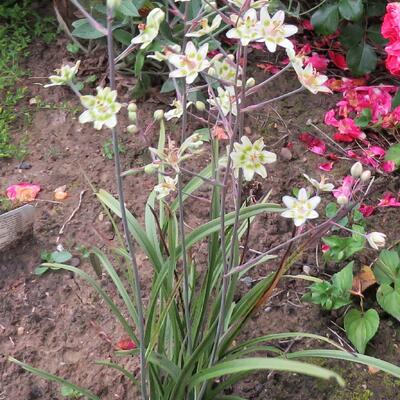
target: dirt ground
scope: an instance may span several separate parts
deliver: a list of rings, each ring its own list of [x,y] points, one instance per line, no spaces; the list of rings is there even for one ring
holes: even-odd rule
[[[61,38],[50,48],[36,42],[27,65],[33,78],[20,82],[30,91],[20,111],[27,107],[34,118],[29,126],[20,125],[15,132],[16,140],[27,138],[28,156],[24,160],[33,166],[29,169],[19,170],[17,160],[0,160],[0,189],[4,190],[10,184],[27,181],[40,184],[42,188],[36,207],[35,233],[33,238],[0,255],[0,400],[62,399],[58,385],[44,381],[7,362],[9,355],[61,376],[90,389],[104,400],[131,400],[139,398],[122,375],[102,367],[94,365],[94,361],[112,357],[113,346],[124,334],[104,305],[85,283],[68,273],[52,273],[39,278],[31,273],[40,262],[40,251],[55,250],[59,229],[78,204],[80,193],[86,189],[80,209],[59,241],[80,260],[80,267],[89,272],[91,268],[76,246],[107,248],[115,242],[113,233],[106,218],[101,218],[101,208],[92,193],[88,182],[115,194],[113,162],[102,155],[103,144],[108,138],[106,132],[93,130],[89,125],[80,125],[77,121],[79,102],[66,88],[45,89],[35,83],[45,83],[44,78],[69,58],[65,50],[66,39]],[[269,176],[261,185],[261,192],[266,193],[271,189],[271,201],[279,202],[301,178],[303,172],[313,176],[317,174],[316,165],[323,160],[306,151],[297,139],[298,134],[307,130],[306,121],[310,118],[321,124],[323,113],[335,102],[334,98],[303,93],[252,116],[248,124],[250,135],[262,135],[269,150],[278,154],[279,162],[269,168]],[[249,399],[293,400],[320,399],[342,400],[400,399],[399,382],[380,373],[370,374],[366,368],[336,363],[317,362],[341,373],[348,383],[344,390],[331,383],[294,375],[275,373],[259,373],[233,388],[232,392]],[[299,299],[307,286],[299,281],[286,280],[280,286],[271,302],[250,321],[243,333],[243,337],[286,331],[305,331],[336,338],[331,329],[343,338],[343,334],[334,323],[341,323],[341,315],[321,312],[317,307],[301,303]],[[368,354],[399,364],[399,324],[383,315],[379,333],[368,348]],[[277,217],[263,217],[258,220],[252,233],[251,246],[258,250],[272,247],[291,234],[290,222]],[[122,139],[126,151],[122,156],[124,169],[148,163],[147,147],[156,143],[155,132],[150,131],[146,137],[123,134]],[[135,175],[125,180],[127,206],[136,216],[140,216],[146,199],[154,184],[154,177]],[[388,208],[369,222],[395,239],[400,216]],[[150,121],[153,112],[172,99],[151,96],[144,102],[139,102],[139,121]],[[207,217],[207,210],[196,201],[189,200],[187,212],[190,216],[189,225],[194,226]],[[295,88],[295,77],[289,74],[269,87],[264,97]],[[311,274],[320,274],[313,251],[293,268],[292,273],[300,273],[304,265],[311,267]],[[143,297],[148,293],[152,280],[152,272],[138,255],[143,281]],[[66,184],[69,196],[62,204],[51,204],[54,189]],[[250,275],[251,279],[240,284],[239,294],[268,272],[263,265]],[[279,343],[283,349],[307,348],[312,345],[311,341]],[[280,151],[288,142],[294,143],[290,159]],[[206,155],[190,168],[198,169],[207,163]],[[371,261],[376,254],[368,251],[359,263]],[[100,283],[113,294],[112,284],[104,277]],[[337,168],[329,175],[333,181],[344,172]],[[128,360],[130,370],[137,370],[137,359]],[[168,134],[175,136],[174,124],[169,124]],[[121,94],[128,92],[121,81]],[[39,95],[42,101],[28,102]],[[99,79],[102,73],[100,61]]]

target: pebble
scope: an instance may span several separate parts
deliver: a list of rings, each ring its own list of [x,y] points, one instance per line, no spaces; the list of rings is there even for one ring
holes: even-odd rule
[[[74,267],[78,267],[79,266],[81,262],[79,258],[77,257],[72,257],[69,262],[70,265]]]
[[[30,163],[23,161],[15,168],[25,170],[32,168],[32,165]]]
[[[306,265],[303,266],[303,271],[306,275],[310,275],[311,270],[310,266]]]
[[[24,333],[24,327],[21,326],[17,328],[17,334],[18,336],[22,336]]]
[[[282,147],[280,153],[281,157],[285,160],[291,160],[293,157],[292,152],[286,147]]]

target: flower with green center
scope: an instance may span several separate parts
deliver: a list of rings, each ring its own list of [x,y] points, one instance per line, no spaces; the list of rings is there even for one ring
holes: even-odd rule
[[[309,181],[311,185],[315,187],[318,191],[329,192],[333,191],[334,187],[334,185],[330,183],[326,183],[326,179],[325,176],[322,176],[320,182],[313,178],[311,178],[306,174],[304,172],[303,176]]]
[[[240,39],[242,46],[247,46],[250,42],[255,40],[260,39],[261,36],[259,27],[259,23],[257,17],[257,13],[255,9],[250,9],[241,17],[237,15],[232,15],[231,18],[235,26],[227,32],[226,36],[231,39]]]
[[[148,14],[144,28],[140,31],[139,35],[135,37],[131,40],[131,44],[138,44],[142,43],[140,48],[144,49],[150,45],[153,40],[157,37],[159,31],[160,23],[164,20],[165,14],[160,8],[155,8]]]
[[[148,55],[147,58],[155,59],[156,60],[160,62],[166,61],[170,55],[175,54],[179,54],[181,51],[181,47],[178,45],[173,45],[165,46],[162,51],[163,52],[156,51],[152,54]]]
[[[212,21],[211,25],[209,25],[208,20],[207,18],[201,18],[200,23],[201,29],[200,29],[196,31],[187,33],[185,36],[188,37],[194,37],[198,38],[205,35],[209,34],[215,31],[220,26],[222,21],[222,17],[220,15],[216,15]]]
[[[114,128],[117,123],[116,115],[121,108],[121,104],[116,101],[118,91],[112,90],[108,87],[105,88],[97,87],[97,96],[88,95],[82,96],[80,98],[82,104],[87,110],[82,113],[79,118],[80,123],[94,122],[94,128],[98,130],[102,129],[103,125],[105,125],[109,128]]]
[[[235,83],[236,75],[238,73],[239,77],[242,73],[242,68],[237,66],[234,61],[234,57],[231,53],[226,57],[221,54],[217,54],[211,61],[212,66],[209,71],[209,74],[225,81]],[[236,85],[240,86],[242,81],[238,80]]]
[[[206,69],[210,66],[210,62],[207,59],[208,47],[208,43],[204,44],[197,50],[193,42],[189,41],[186,46],[184,54],[173,54],[168,57],[169,62],[177,68],[168,75],[172,78],[177,78],[186,77],[186,83],[190,84],[194,82],[200,72]]]
[[[157,194],[157,198],[158,200],[162,199],[166,197],[172,192],[176,191],[177,179],[177,177],[173,178],[166,176],[163,177],[164,181],[154,187],[154,190]]]
[[[278,46],[286,48],[293,48],[293,43],[287,38],[295,34],[299,30],[295,25],[284,24],[285,13],[281,10],[275,13],[273,17],[271,18],[268,12],[268,7],[262,7],[260,11],[260,24],[259,29],[261,38],[256,41],[260,42],[264,42],[267,48],[271,52],[275,52]]]
[[[249,7],[254,8],[256,9],[261,7],[262,6],[266,6],[271,1],[269,0],[258,0],[256,1],[250,0]],[[245,0],[228,0],[229,3],[238,8],[241,9],[246,2]]]
[[[51,84],[44,85],[45,88],[53,86],[64,85],[68,85],[72,83],[75,77],[79,67],[81,61],[79,60],[78,60],[75,65],[71,66],[69,65],[65,65],[60,68],[61,69],[56,69],[57,75],[51,75],[49,78],[51,82]]]
[[[221,87],[217,88],[218,95],[215,99],[211,98],[207,100],[210,104],[214,106],[218,109],[220,109],[224,116],[226,116],[231,113],[237,117],[237,109],[236,98],[234,88],[230,86],[225,89]]]
[[[265,145],[262,138],[257,140],[252,144],[248,137],[244,136],[240,139],[242,143],[234,143],[234,150],[230,155],[232,162],[235,176],[237,177],[239,173],[239,169],[242,169],[245,180],[249,181],[252,180],[255,173],[259,174],[259,175],[264,178],[268,175],[264,165],[275,162],[277,158],[276,154],[264,150]]]
[[[180,118],[183,114],[183,107],[182,102],[176,99],[172,102],[171,106],[175,107],[164,114],[165,119],[168,121],[174,118]],[[187,108],[193,103],[191,102],[187,102]]]
[[[284,196],[282,200],[284,204],[287,208],[281,215],[282,217],[289,218],[293,219],[296,227],[303,225],[308,219],[314,219],[319,217],[318,213],[314,210],[319,204],[321,200],[320,196],[309,197],[305,188],[301,188],[298,193],[297,197],[288,196]]]

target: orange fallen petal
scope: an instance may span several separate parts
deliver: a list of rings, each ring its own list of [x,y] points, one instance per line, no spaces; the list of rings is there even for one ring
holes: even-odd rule
[[[60,201],[64,200],[68,197],[68,193],[66,192],[55,192],[54,194],[54,198],[56,201]]]
[[[376,283],[376,280],[374,274],[372,270],[369,266],[363,266],[359,272],[354,276],[352,289],[355,291],[360,291],[361,293]]]
[[[130,339],[123,339],[118,342],[117,341],[116,348],[119,350],[132,350],[136,348],[137,346],[135,342]]]

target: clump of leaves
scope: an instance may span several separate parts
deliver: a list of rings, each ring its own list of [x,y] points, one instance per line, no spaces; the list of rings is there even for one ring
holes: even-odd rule
[[[55,251],[51,252],[47,251],[43,251],[41,254],[41,261],[44,263],[58,263],[56,264],[66,263],[71,260],[72,256],[73,255],[69,252],[64,250],[62,251]],[[34,270],[35,275],[41,276],[49,270],[49,267],[48,267],[41,265]]]

